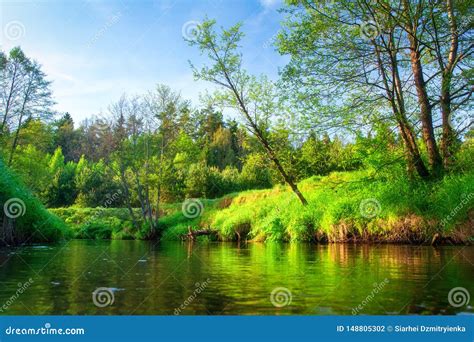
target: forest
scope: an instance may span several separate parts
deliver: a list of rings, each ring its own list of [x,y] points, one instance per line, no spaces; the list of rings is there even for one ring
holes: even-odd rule
[[[19,245],[75,238],[86,239],[302,241],[321,242],[376,241],[419,244],[440,243],[465,244],[474,241],[474,188],[473,69],[473,7],[471,1],[437,0],[422,1],[400,0],[321,1],[289,0],[280,8],[285,18],[272,40],[272,49],[289,60],[276,79],[248,73],[241,44],[246,28],[242,23],[227,28],[206,17],[186,40],[190,48],[202,53],[204,64],[191,60],[189,72],[211,89],[196,104],[183,97],[180,91],[160,82],[143,94],[125,94],[82,122],[74,122],[70,113],[56,111],[51,81],[39,62],[26,55],[20,46],[0,53],[0,202],[4,210],[0,216],[0,245]]]

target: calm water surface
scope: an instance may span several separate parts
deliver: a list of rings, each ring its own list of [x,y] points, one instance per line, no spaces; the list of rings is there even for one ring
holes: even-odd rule
[[[115,314],[172,315],[176,313],[187,315],[204,314],[221,315],[238,314],[278,315],[299,314],[320,315],[343,314],[454,314],[463,313],[474,314],[474,247],[376,246],[288,244],[270,244],[194,243],[164,242],[157,244],[140,241],[95,241],[73,240],[62,244],[0,250],[0,315],[54,314],[93,314],[102,315]],[[462,287],[470,294],[471,302],[458,308],[449,305],[448,294],[454,287]],[[111,288],[114,298],[113,305],[98,307],[93,303],[92,294],[99,287]],[[32,283],[19,293],[19,286],[31,279]],[[273,290],[275,295],[272,301],[279,306],[272,305],[271,294]]]

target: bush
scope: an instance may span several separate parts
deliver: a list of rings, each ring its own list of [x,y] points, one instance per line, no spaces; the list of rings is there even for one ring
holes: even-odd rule
[[[63,219],[70,227],[75,238],[84,239],[130,239],[141,238],[141,232],[134,229],[128,210],[124,208],[90,208],[70,207],[68,208],[63,208],[49,209],[54,213]],[[137,218],[139,214],[138,209],[135,209]]]
[[[163,238],[174,239],[179,234],[185,233],[188,225],[194,227],[209,226],[217,230],[221,239],[232,240],[238,237],[262,241],[306,241],[319,240],[346,241],[350,239],[402,242],[429,241],[436,232],[446,237],[453,236],[459,226],[467,222],[469,211],[473,209],[474,195],[474,172],[458,175],[447,175],[442,181],[432,182],[412,182],[404,178],[403,174],[386,170],[379,174],[372,174],[368,171],[336,172],[324,177],[312,177],[299,183],[299,187],[310,204],[303,206],[287,186],[279,186],[266,190],[253,190],[227,196],[227,200],[214,200],[218,203],[226,202],[226,206],[216,205],[206,206],[205,215],[191,221],[186,221],[179,211],[160,220],[166,228]]]
[[[47,211],[41,202],[33,195],[13,172],[7,168],[3,161],[0,158],[0,204],[2,209],[6,205],[16,218],[10,218],[6,215],[5,210],[2,212],[0,225],[2,241],[12,244],[43,242],[54,242],[70,235],[66,225],[55,215]]]

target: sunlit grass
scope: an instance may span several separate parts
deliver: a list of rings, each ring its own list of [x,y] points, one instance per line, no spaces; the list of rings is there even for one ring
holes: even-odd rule
[[[473,208],[474,198],[466,203],[465,197],[474,193],[474,173],[447,176],[439,182],[409,182],[402,173],[399,178],[392,175],[376,174],[365,171],[333,173],[325,177],[312,177],[299,183],[299,187],[309,202],[304,207],[288,187],[281,185],[265,190],[252,190],[231,194],[219,199],[199,199],[203,209],[197,217],[189,218],[184,215],[181,203],[163,205],[159,227],[165,240],[179,239],[190,230],[207,229],[218,232],[215,236],[201,237],[201,239],[214,238],[229,240],[244,239],[258,241],[365,241],[376,240],[396,242],[428,242],[437,233],[447,237],[456,231],[458,226],[466,225],[469,210]],[[72,208],[52,209],[73,228],[74,234],[77,238],[138,239],[145,237],[144,229],[134,230],[127,210],[123,208]],[[461,242],[472,237],[472,229],[461,236],[456,235],[455,242]]]
[[[249,239],[270,241],[283,240],[287,241],[327,239],[331,241],[346,240],[352,238],[366,240],[377,237],[383,239],[397,241],[411,238],[426,239],[437,233],[447,234],[459,224],[466,220],[468,211],[473,207],[472,202],[465,204],[444,225],[440,224],[462,201],[464,196],[474,192],[474,174],[447,176],[440,182],[432,183],[411,183],[403,177],[398,178],[372,175],[367,172],[359,172],[334,173],[327,177],[314,177],[303,181],[299,185],[310,204],[303,207],[290,190],[281,186],[268,190],[248,191],[235,195],[229,207],[220,208],[214,204],[206,207],[204,215],[197,220],[187,221],[177,212],[161,221],[167,228],[174,230],[180,227],[180,231],[184,232],[184,227],[191,226],[195,227],[204,226],[217,230],[222,239],[236,239],[236,232]],[[175,224],[179,218],[179,225]]]

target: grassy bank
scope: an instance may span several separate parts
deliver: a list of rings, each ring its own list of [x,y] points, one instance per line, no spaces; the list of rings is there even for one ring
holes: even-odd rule
[[[360,172],[334,173],[326,177],[313,177],[300,182],[299,186],[310,204],[303,207],[286,186],[278,186],[272,189],[247,191],[214,200],[200,200],[203,210],[197,205],[200,215],[192,218],[184,216],[181,204],[167,205],[160,223],[164,240],[179,239],[181,235],[187,233],[189,226],[193,229],[209,229],[216,232],[216,238],[223,240],[245,239],[260,241],[308,241],[329,242],[352,241],[377,241],[415,243],[430,243],[435,236],[441,242],[463,243],[473,241],[474,231],[474,221],[472,209],[474,205],[474,173],[446,177],[442,180],[431,183],[412,183],[402,178],[386,177],[382,174],[376,175]],[[134,231],[125,209],[91,209],[69,208],[52,210],[72,225],[77,237],[116,238],[141,238],[144,232]]]
[[[62,220],[55,215],[49,212],[38,199],[34,196],[14,173],[6,167],[0,158],[0,202],[2,210],[0,214],[0,245],[12,245],[25,243],[46,242],[53,242],[69,236],[70,231]]]

